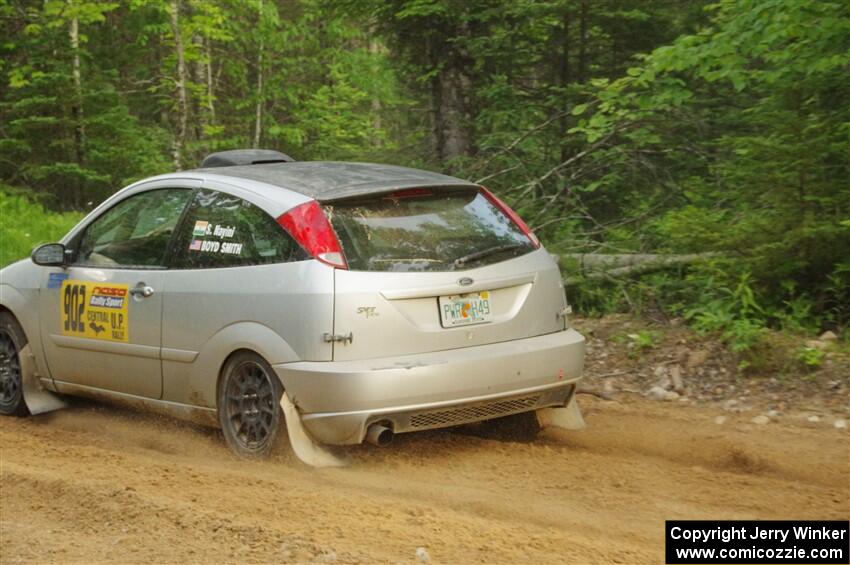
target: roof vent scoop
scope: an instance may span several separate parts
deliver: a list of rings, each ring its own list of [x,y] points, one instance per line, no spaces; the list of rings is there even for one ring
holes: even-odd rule
[[[240,149],[217,152],[209,155],[205,157],[201,164],[201,168],[226,167],[231,166],[294,162],[293,158],[283,153],[277,151],[264,149]]]

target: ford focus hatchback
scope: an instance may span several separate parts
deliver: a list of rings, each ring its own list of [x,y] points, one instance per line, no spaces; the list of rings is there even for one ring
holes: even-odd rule
[[[53,393],[80,395],[122,402],[221,427],[228,444],[241,455],[263,455],[271,449],[281,418],[281,396],[287,396],[305,430],[315,441],[328,444],[387,443],[393,434],[465,424],[569,404],[583,367],[584,339],[568,326],[566,301],[558,267],[525,223],[495,195],[475,183],[430,172],[385,165],[332,162],[296,162],[273,151],[239,150],[211,155],[200,169],[149,178],[123,189],[96,208],[59,243],[38,247],[31,258],[0,270],[0,413],[42,412],[58,405]]]

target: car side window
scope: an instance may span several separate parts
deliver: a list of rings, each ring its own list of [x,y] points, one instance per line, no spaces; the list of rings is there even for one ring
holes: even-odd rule
[[[192,195],[192,189],[156,189],[131,196],[117,203],[87,226],[80,239],[74,264],[82,266],[111,267],[164,267],[167,253],[173,234],[181,215]]]
[[[284,229],[268,214],[254,205],[236,196],[212,190],[200,190],[196,195],[178,231],[173,268],[190,269],[218,268],[288,262],[306,259],[305,253]]]

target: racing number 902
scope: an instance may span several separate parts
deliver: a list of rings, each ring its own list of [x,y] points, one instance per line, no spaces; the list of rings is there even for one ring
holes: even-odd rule
[[[72,284],[65,287],[63,302],[65,318],[64,323],[64,327],[65,331],[85,332],[85,326],[82,319],[85,308],[85,301],[86,289],[85,285]]]

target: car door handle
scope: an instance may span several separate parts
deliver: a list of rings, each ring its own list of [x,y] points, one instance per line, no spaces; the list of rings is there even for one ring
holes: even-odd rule
[[[154,289],[149,286],[139,285],[129,290],[130,294],[135,297],[147,298],[154,294]]]

